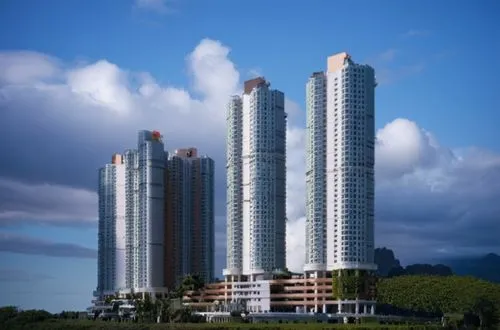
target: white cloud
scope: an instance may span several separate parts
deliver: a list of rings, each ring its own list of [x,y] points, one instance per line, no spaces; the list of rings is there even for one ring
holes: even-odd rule
[[[188,57],[189,69],[193,74],[195,90],[201,93],[207,99],[211,101],[214,100],[223,103],[227,102],[228,96],[234,93],[237,89],[240,76],[233,63],[227,59],[230,49],[220,44],[220,42],[209,39],[203,39],[200,43]]]
[[[26,148],[14,147],[10,144],[0,144],[0,154],[10,156],[0,162],[0,175],[34,182],[33,186],[6,179],[0,182],[0,195],[22,197],[0,205],[0,219],[21,215],[34,220],[83,219],[95,221],[96,193],[69,187],[78,186],[94,189],[96,185],[96,169],[109,159],[110,154],[134,146],[137,129],[158,129],[164,133],[167,150],[193,145],[215,158],[217,171],[216,212],[222,217],[224,210],[224,171],[225,105],[229,95],[239,93],[241,89],[240,74],[229,57],[230,49],[215,40],[205,39],[185,59],[193,86],[182,87],[161,85],[149,73],[131,72],[105,60],[73,66],[43,54],[27,52],[0,52],[0,140],[6,141],[16,137],[16,146],[30,146]],[[438,251],[472,251],[471,242],[475,240],[485,249],[499,248],[492,240],[493,219],[500,211],[495,205],[500,197],[500,160],[498,155],[475,149],[451,150],[440,145],[435,138],[412,121],[399,118],[377,131],[376,159],[377,187],[377,244],[393,247],[402,258]],[[286,103],[289,120],[287,153],[288,183],[287,195],[288,223],[287,247],[289,268],[299,271],[304,260],[305,144],[304,114],[299,105],[288,99]],[[57,194],[63,201],[56,210],[49,206]],[[59,185],[43,185],[35,182],[52,182]],[[27,133],[20,135],[19,126]]]
[[[87,101],[98,105],[106,107],[117,112],[129,112],[133,104],[132,96],[129,89],[127,73],[119,68],[115,65],[105,60],[101,60],[96,63],[72,70],[67,75],[67,83],[73,93]]]
[[[15,132],[15,127],[30,127],[31,136],[38,134],[45,139],[54,138],[59,146],[63,141],[54,135],[63,134],[65,142],[82,144],[94,152],[108,149],[108,152],[114,152],[133,145],[135,138],[134,132],[140,129],[153,128],[168,132],[167,148],[173,149],[186,144],[200,146],[202,152],[224,153],[220,146],[224,139],[224,131],[226,95],[237,93],[239,84],[239,74],[228,57],[229,49],[217,41],[204,39],[187,58],[187,64],[196,91],[201,97],[195,96],[185,89],[172,86],[162,86],[149,74],[130,72],[106,60],[102,60],[74,68],[62,66],[57,62],[46,62],[46,55],[21,52],[2,53],[0,66],[4,75],[0,76],[0,107],[7,109],[3,112],[5,129],[0,134],[1,138],[7,138]],[[35,147],[32,158],[47,159],[46,151]],[[54,151],[54,157],[67,151],[62,148]],[[37,68],[40,64],[44,68],[26,72],[26,68]],[[19,75],[24,79],[12,79]],[[52,67],[47,67],[48,63],[52,63]]]
[[[225,129],[225,107],[228,95],[239,93],[239,73],[228,57],[230,49],[215,40],[203,39],[185,59],[193,85],[194,94],[187,89],[161,85],[148,73],[134,72],[121,68],[106,60],[80,64],[74,67],[39,53],[16,52],[0,53],[0,96],[0,127],[0,139],[7,141],[15,135],[18,145],[31,145],[30,152],[4,144],[0,145],[0,151],[11,156],[0,164],[0,175],[24,180],[82,186],[96,189],[96,169],[108,161],[111,153],[135,146],[136,132],[141,129],[158,129],[164,133],[167,151],[186,146],[197,146],[202,153],[206,153],[215,158],[218,166],[216,176],[219,182],[225,178],[223,165]],[[18,134],[19,127],[30,134]],[[224,204],[220,197],[215,203]],[[226,195],[219,191],[220,196]]]
[[[0,84],[29,84],[57,76],[59,73],[58,61],[50,56],[36,52],[24,51],[19,52],[6,52],[0,53]]]
[[[500,197],[500,155],[476,149],[454,151],[439,145],[434,136],[408,119],[398,118],[378,130],[376,148],[376,245],[391,247],[405,261],[423,262],[432,258],[447,257],[451,254],[459,255],[489,252],[500,252],[500,246],[494,233],[500,230],[500,225],[496,220],[500,207],[497,201]],[[297,161],[300,156],[304,157],[304,145],[296,142],[301,133],[296,129],[290,141],[288,155],[294,165],[289,170],[290,185],[299,189],[290,191],[288,205],[290,213],[294,214],[287,227],[289,231],[287,248],[289,269],[300,271],[304,261],[305,218],[299,210],[303,210],[305,185],[300,186],[298,182],[305,182],[305,170],[303,162]]]
[[[289,270],[296,272],[302,272],[305,261],[305,216],[300,218],[291,220],[287,224],[287,244],[286,248],[287,254],[287,266]]]

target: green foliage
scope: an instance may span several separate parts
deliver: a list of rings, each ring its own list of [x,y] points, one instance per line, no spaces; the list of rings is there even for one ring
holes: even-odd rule
[[[182,297],[186,291],[197,291],[203,288],[205,284],[203,280],[199,276],[195,274],[196,275],[187,275],[182,281],[180,285],[177,289],[177,295],[178,297]]]
[[[488,327],[498,323],[500,308],[500,285],[484,281],[469,277],[451,276],[418,276],[404,276],[387,279],[381,279],[378,284],[378,302],[392,305],[396,307],[416,311],[438,313],[452,313],[459,314],[472,313],[480,317],[482,327]]]
[[[79,312],[75,311],[61,311],[63,312],[59,313],[58,318],[63,319],[78,319],[79,317]]]
[[[54,315],[44,310],[33,310],[19,311],[16,307],[10,306],[5,307],[0,307],[0,329],[19,329],[26,328],[28,329],[37,328],[33,325],[50,320],[55,320]]]
[[[14,306],[7,306],[3,307],[0,307],[0,324],[3,324],[9,320],[14,318],[17,316],[18,312],[18,308]]]
[[[332,271],[332,292],[335,299],[351,299],[362,298],[361,296],[367,294],[370,280],[370,275],[366,271],[358,270],[342,270],[338,271]]]

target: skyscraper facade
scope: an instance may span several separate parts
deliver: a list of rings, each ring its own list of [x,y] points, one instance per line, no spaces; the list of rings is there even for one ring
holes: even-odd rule
[[[324,72],[316,72],[309,78],[306,88],[306,184],[306,230],[305,234],[306,240],[305,248],[306,252],[304,270],[307,271],[326,271],[326,258],[327,252],[326,229],[326,148],[326,115],[327,111],[326,106],[327,99],[326,82],[326,76]]]
[[[326,73],[320,72],[314,73],[309,79],[306,89],[307,101],[307,139],[306,254],[305,272],[332,272],[334,277],[359,276],[363,278],[359,283],[368,281],[365,275],[376,269],[374,261],[374,150],[375,136],[374,117],[375,71],[370,66],[355,63],[347,53],[339,53],[328,58]],[[359,296],[355,299],[364,298],[369,299],[368,295]],[[339,311],[343,309],[339,301]],[[356,312],[359,306],[355,304]]]
[[[128,229],[134,238],[132,252],[127,258],[133,261],[132,274],[132,287],[142,290],[152,290],[164,287],[164,232],[165,214],[164,186],[165,164],[166,164],[164,146],[160,133],[156,131],[148,131],[144,130],[139,132],[138,136],[137,161],[133,161],[134,169],[127,173],[133,177],[129,180],[136,182],[137,190],[131,189],[131,194],[137,194],[136,204],[130,211],[130,218],[136,221],[127,221]]]
[[[232,96],[227,108],[227,152],[226,157],[227,179],[227,265],[223,272],[227,279],[234,281],[240,279],[243,274],[253,280],[264,278],[275,270],[285,270],[286,254],[285,244],[286,216],[286,116],[284,106],[284,94],[277,90],[270,89],[270,83],[260,77],[245,82],[243,96]]]
[[[112,158],[112,162],[99,170],[98,199],[99,206],[98,239],[98,268],[97,291],[99,295],[109,294],[113,294],[115,291],[126,287],[126,280],[125,276],[126,268],[126,226],[125,219],[126,215],[125,174],[125,166],[121,155],[115,154]]]
[[[127,291],[161,294],[176,288],[183,277],[189,274],[200,276],[206,282],[213,281],[214,274],[214,161],[206,156],[199,156],[196,148],[180,149],[170,155],[164,151],[163,136],[157,131],[139,131],[137,148],[126,150],[123,155],[114,154],[111,163],[99,170],[99,228],[98,283],[95,295],[99,297]]]
[[[166,165],[164,147],[160,133],[156,131],[144,131],[139,132],[137,149],[127,150],[124,155],[114,154],[112,162],[100,170],[99,181],[99,214],[98,285],[96,295],[101,296],[114,293],[119,290],[132,289],[138,292],[148,292],[152,293],[164,291],[164,225],[165,221],[164,174]]]
[[[166,175],[166,183],[165,187],[167,204],[166,225],[166,280],[167,287],[174,288],[186,274],[198,275],[207,283],[213,280],[214,255],[214,163],[212,159],[206,156],[199,157],[196,148],[179,149],[169,156]]]
[[[374,119],[375,71],[369,66],[354,63],[348,54],[343,53],[328,57],[327,87],[327,133],[326,140],[327,164],[326,168],[327,194],[327,265],[333,269],[359,269],[370,270],[377,269],[374,260],[374,161],[375,127]]]

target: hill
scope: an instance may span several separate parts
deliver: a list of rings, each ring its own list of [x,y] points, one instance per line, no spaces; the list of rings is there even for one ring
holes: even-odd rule
[[[491,253],[484,256],[477,257],[457,258],[440,261],[444,264],[449,266],[453,269],[454,273],[458,275],[471,276],[497,283],[500,283],[500,256],[493,253]]]
[[[428,264],[414,264],[402,267],[398,259],[396,259],[394,252],[390,249],[384,247],[375,249],[375,263],[377,264],[378,268],[377,272],[380,277],[389,277],[409,275],[430,275],[449,276],[454,274],[450,267],[443,264],[438,264],[434,265]]]

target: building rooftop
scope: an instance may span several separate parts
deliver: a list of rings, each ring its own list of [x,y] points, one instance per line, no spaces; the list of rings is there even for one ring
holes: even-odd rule
[[[346,60],[350,59],[351,57],[348,53],[344,52],[342,52],[328,57],[327,62],[327,71],[329,72],[333,72],[337,71],[342,68]]]
[[[249,94],[254,88],[260,85],[268,83],[265,79],[264,77],[256,77],[258,78],[251,79],[244,82],[244,92],[245,94]]]

